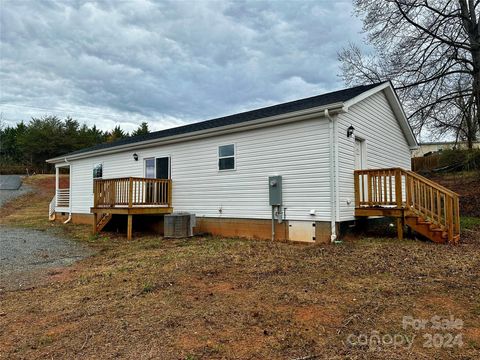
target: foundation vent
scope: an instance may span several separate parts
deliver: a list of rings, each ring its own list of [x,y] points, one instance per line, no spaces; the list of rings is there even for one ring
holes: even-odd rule
[[[188,213],[184,212],[179,212],[164,216],[164,237],[169,238],[182,238],[189,237],[193,236],[193,228],[195,225],[195,214]]]

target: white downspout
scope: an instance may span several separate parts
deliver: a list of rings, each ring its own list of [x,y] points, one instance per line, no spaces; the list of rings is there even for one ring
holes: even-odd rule
[[[329,133],[330,155],[330,179],[331,217],[331,242],[335,242],[337,238],[336,231],[336,195],[335,176],[336,170],[335,151],[334,120],[329,113],[328,109],[324,109],[325,117],[329,118]]]

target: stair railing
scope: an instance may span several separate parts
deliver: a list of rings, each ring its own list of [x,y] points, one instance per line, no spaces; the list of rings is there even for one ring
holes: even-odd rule
[[[56,196],[55,194],[49,204],[49,220],[51,221],[55,220]]]
[[[429,221],[435,226],[447,232],[449,243],[460,234],[460,224],[459,195],[441,185],[413,172],[398,168],[354,170],[355,205],[357,208],[374,207],[405,209],[418,216]]]
[[[411,171],[403,171],[405,177],[407,200],[406,205],[409,210],[436,225],[443,230],[447,232],[449,242],[453,241],[455,236],[460,235],[460,219],[459,198],[458,194],[441,185],[430,180],[418,174]]]

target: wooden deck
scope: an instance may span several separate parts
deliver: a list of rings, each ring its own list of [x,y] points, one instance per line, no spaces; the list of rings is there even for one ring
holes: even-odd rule
[[[403,239],[403,229],[405,224],[433,241],[455,243],[459,241],[460,232],[459,196],[454,192],[432,181],[413,172],[398,168],[358,170],[354,171],[355,202],[355,216],[359,217],[378,216],[396,217],[398,237]]]
[[[99,179],[94,180],[94,206],[90,209],[94,215],[93,232],[97,233],[107,224],[114,214],[124,214],[128,216],[127,236],[130,240],[132,237],[132,216],[144,214],[168,214],[173,212],[172,203],[172,180],[129,177],[127,178]]]

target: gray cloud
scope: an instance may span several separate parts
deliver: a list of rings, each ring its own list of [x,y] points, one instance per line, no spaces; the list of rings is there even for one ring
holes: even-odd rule
[[[350,1],[274,1],[270,2],[246,1],[97,1],[7,1],[1,1],[0,107],[5,120],[13,122],[45,114],[70,115],[75,118],[107,129],[117,124],[131,131],[140,121],[148,121],[153,129],[160,129],[316,94],[342,86],[338,78],[337,51],[350,41],[360,41],[361,22],[351,16],[352,6]]]

